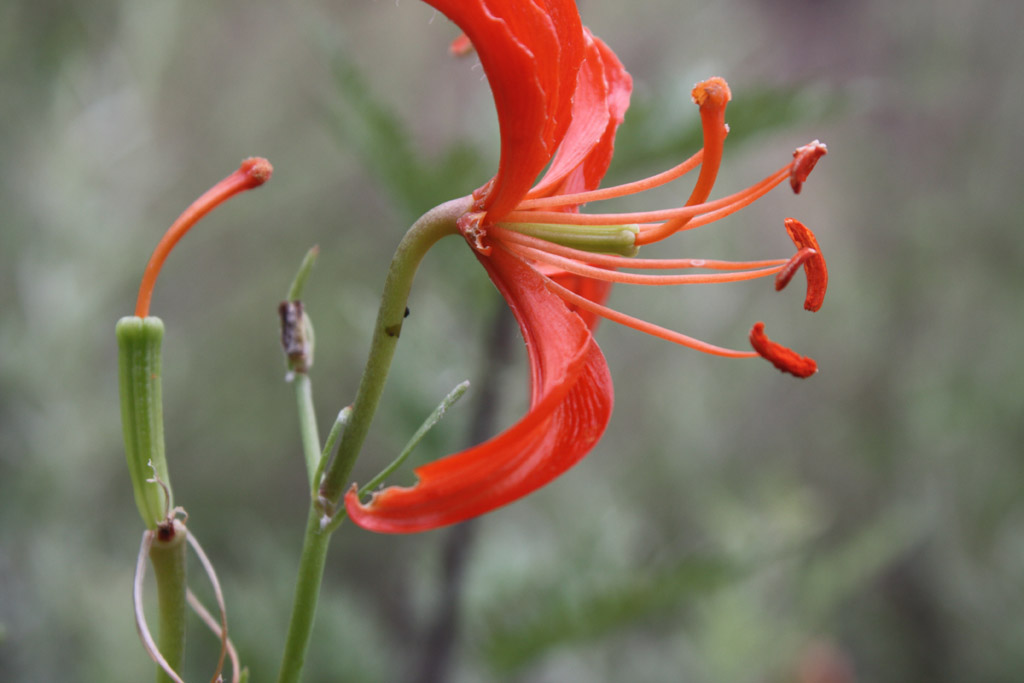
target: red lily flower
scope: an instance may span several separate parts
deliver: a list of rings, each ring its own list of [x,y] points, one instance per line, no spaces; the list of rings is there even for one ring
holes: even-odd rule
[[[501,134],[501,156],[497,175],[474,194],[474,208],[459,220],[459,228],[517,318],[528,349],[532,384],[530,410],[517,424],[487,442],[415,469],[419,481],[412,487],[390,487],[376,493],[366,505],[360,502],[355,487],[345,496],[346,511],[356,524],[373,531],[397,533],[422,531],[469,519],[515,500],[543,486],[577,462],[597,443],[610,418],[614,395],[606,363],[590,332],[599,318],[607,318],[691,348],[726,357],[764,357],[783,370],[805,377],[817,370],[813,362],[767,339],[759,322],[750,336],[755,351],[739,351],[715,346],[615,311],[603,304],[612,283],[679,284],[733,281],[776,275],[780,290],[802,265],[809,283],[806,307],[820,306],[828,279],[822,255],[812,233],[792,218],[786,226],[799,251],[792,258],[745,262],[692,259],[658,260],[633,258],[637,248],[738,211],[788,178],[796,192],[826,148],[816,141],[797,150],[792,161],[751,188],[708,203],[728,129],[723,119],[730,92],[724,80],[715,77],[697,85],[693,92],[704,128],[704,148],[675,168],[638,182],[597,190],[611,160],[615,134],[628,106],[632,80],[612,51],[582,26],[572,0],[427,0],[455,22],[476,49],[494,94]],[[700,174],[684,207],[627,214],[585,214],[578,211],[583,203],[631,194],[672,181],[700,165]],[[654,275],[621,272],[625,269],[693,269],[723,270],[719,273]]]

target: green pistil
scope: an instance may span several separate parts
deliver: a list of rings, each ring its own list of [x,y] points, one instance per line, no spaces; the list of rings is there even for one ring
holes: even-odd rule
[[[158,317],[123,317],[116,325],[116,335],[119,351],[119,375],[123,433],[126,457],[136,501],[141,516],[148,529],[155,529],[165,518],[173,506],[165,452],[162,411],[161,374],[161,347],[165,327]]]
[[[537,223],[497,223],[499,227],[568,247],[588,252],[612,254],[631,257],[638,253],[638,248],[635,243],[640,228],[635,224],[590,226]]]

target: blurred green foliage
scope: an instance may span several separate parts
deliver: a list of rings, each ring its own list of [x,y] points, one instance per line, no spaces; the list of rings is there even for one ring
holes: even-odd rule
[[[711,73],[728,77],[734,96],[720,194],[743,187],[785,163],[794,147],[818,136],[831,148],[799,198],[780,191],[729,220],[652,249],[650,254],[743,259],[790,253],[780,219],[795,214],[816,230],[829,261],[832,285],[823,311],[809,317],[799,309],[800,294],[750,283],[669,291],[616,289],[613,306],[711,341],[740,346],[752,321],[766,319],[769,334],[818,359],[823,371],[805,383],[782,377],[767,365],[710,359],[605,323],[597,333],[616,380],[616,412],[605,440],[577,469],[536,495],[479,521],[461,588],[451,681],[801,681],[823,652],[864,681],[1015,681],[1024,667],[1020,577],[1024,572],[1024,365],[1020,360],[1024,204],[1017,194],[1024,71],[1020,3],[890,2],[608,2],[580,2],[585,21],[616,50],[637,81],[609,183],[661,170],[697,149],[698,127],[688,88]],[[293,404],[276,340],[275,308],[301,255],[316,242],[322,251],[304,302],[318,329],[314,386],[324,427],[351,398],[364,360],[384,269],[405,227],[420,211],[484,183],[497,162],[496,123],[480,70],[445,53],[455,30],[421,3],[375,3],[13,2],[0,8],[0,449],[0,680],[137,681],[152,677],[132,624],[129,586],[140,533],[120,443],[113,326],[131,308],[143,265],[163,229],[196,195],[252,153],[268,156],[277,167],[273,181],[212,214],[179,246],[158,283],[152,310],[167,323],[164,378],[168,457],[176,495],[221,574],[236,644],[258,681],[273,675],[285,626],[307,501]],[[447,532],[386,538],[343,527],[333,547],[307,673],[309,681],[414,680],[422,662],[425,631],[439,609]],[[487,369],[487,332],[501,303],[468,250],[452,239],[430,254],[417,281],[390,385],[356,477],[364,481],[389,461],[450,386]],[[473,390],[422,443],[417,458],[436,457],[464,445]],[[502,375],[501,424],[511,424],[526,403],[522,353]],[[188,655],[189,681],[207,674],[218,644],[196,624]],[[668,206],[688,193],[685,182],[643,202]]]

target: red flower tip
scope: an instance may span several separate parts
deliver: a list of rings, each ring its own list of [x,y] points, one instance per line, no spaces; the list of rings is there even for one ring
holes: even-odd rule
[[[271,178],[273,172],[273,168],[271,164],[267,159],[260,157],[251,157],[244,160],[237,171],[245,176],[247,180],[244,189],[251,189],[261,185]]]
[[[827,290],[828,278],[827,266],[819,245],[812,231],[795,218],[786,218],[784,222],[788,234],[798,249],[797,253],[777,276],[776,289],[782,289],[788,282],[799,265],[803,266],[807,281],[807,292],[804,304],[805,310],[815,312],[821,308]]]
[[[474,49],[473,44],[465,33],[463,33],[452,41],[449,46],[449,52],[452,57],[465,57],[472,53]]]
[[[828,153],[826,145],[817,139],[806,145],[797,148],[793,154],[794,160],[791,164],[790,171],[790,183],[794,193],[799,194],[804,183],[820,158]]]
[[[724,79],[720,77],[712,77],[695,85],[691,93],[693,101],[699,108],[704,108],[705,104],[717,108],[724,107],[731,99],[731,92],[728,85]]]
[[[789,373],[797,377],[806,378],[816,373],[818,369],[816,362],[812,359],[798,354],[790,349],[770,340],[764,333],[764,322],[757,322],[752,328],[749,336],[751,344],[757,353],[770,362],[781,371]]]

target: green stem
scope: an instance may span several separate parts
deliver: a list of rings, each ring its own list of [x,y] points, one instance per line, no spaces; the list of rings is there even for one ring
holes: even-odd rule
[[[336,505],[364,440],[380,398],[405,314],[405,307],[417,267],[428,249],[443,237],[457,232],[456,220],[471,207],[471,198],[467,197],[440,205],[423,216],[411,227],[400,243],[389,268],[366,367],[337,454],[324,474],[320,492],[332,505]],[[330,537],[336,525],[321,525],[325,513],[319,500],[312,500],[303,545],[291,618],[278,679],[279,683],[293,683],[299,680],[313,625]],[[312,430],[304,430],[303,437],[307,463],[310,462],[310,447],[306,441],[313,436]],[[307,410],[301,390],[299,404],[300,412]],[[310,397],[308,411],[312,416],[312,401]]]
[[[389,269],[374,331],[369,357],[352,408],[351,419],[341,439],[337,454],[327,470],[320,488],[321,496],[335,506],[344,492],[350,473],[367,434],[384,387],[404,319],[408,297],[417,268],[425,253],[442,237],[457,233],[456,220],[468,211],[471,205],[471,198],[465,197],[442,204],[425,214],[410,228],[397,248]]]
[[[290,623],[278,679],[278,683],[297,683],[302,669],[315,616],[331,532],[321,528],[320,516],[315,505],[311,505],[304,540]]]
[[[159,618],[158,647],[162,655],[173,670],[181,674],[186,640],[186,548],[186,532],[183,525],[174,523],[166,528],[171,529],[169,538],[163,539],[164,527],[157,531],[149,555],[154,571],[158,596]],[[170,683],[172,679],[158,666],[156,683]]]
[[[312,385],[308,374],[301,372],[296,372],[293,380],[295,387],[304,457],[311,489],[315,486],[314,478],[319,466],[321,458],[320,439],[316,419],[312,393]]]

